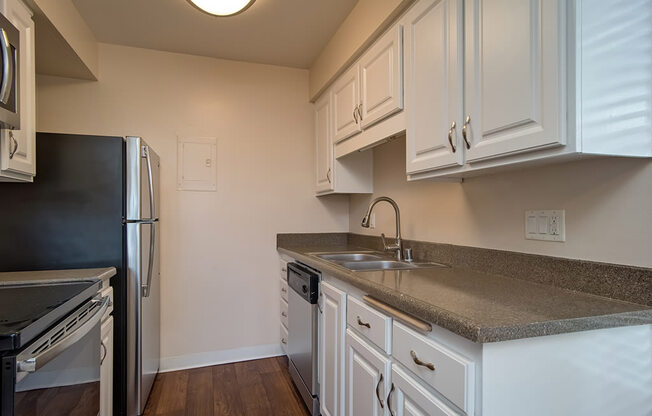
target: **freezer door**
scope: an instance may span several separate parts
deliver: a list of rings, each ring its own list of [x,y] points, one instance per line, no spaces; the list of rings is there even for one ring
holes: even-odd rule
[[[127,209],[126,215],[128,221],[147,220],[159,218],[160,195],[159,177],[160,163],[160,159],[156,152],[140,137],[126,137],[127,155]]]
[[[128,329],[127,348],[127,415],[133,416],[142,414],[159,367],[160,347],[160,225],[158,221],[146,223],[127,223],[128,271],[128,314],[127,325]]]

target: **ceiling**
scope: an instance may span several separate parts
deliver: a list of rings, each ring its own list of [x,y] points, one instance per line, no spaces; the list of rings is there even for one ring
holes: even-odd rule
[[[244,13],[229,17],[216,17],[204,14],[184,0],[72,0],[100,42],[235,60],[303,68],[309,68],[350,11],[358,0],[258,0]]]

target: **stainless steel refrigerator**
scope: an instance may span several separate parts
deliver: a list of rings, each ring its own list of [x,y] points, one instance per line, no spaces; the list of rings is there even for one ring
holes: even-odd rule
[[[115,266],[119,273],[110,280],[114,290],[114,415],[134,416],[142,414],[159,367],[160,347],[160,254],[159,183],[160,159],[154,150],[141,138],[37,133],[36,146],[38,169],[34,183],[0,183],[3,202],[0,206],[0,234],[12,237],[0,239],[0,271],[35,270]]]

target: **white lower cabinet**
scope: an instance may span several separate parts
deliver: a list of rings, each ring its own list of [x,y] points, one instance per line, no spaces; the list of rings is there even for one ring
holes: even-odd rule
[[[386,400],[391,382],[391,362],[389,358],[377,351],[359,336],[350,329],[346,330],[346,416],[390,416],[386,404]]]
[[[113,316],[109,316],[102,322],[101,329],[101,346],[100,387],[100,416],[109,416],[113,414],[112,401],[113,403],[113,342],[114,326]]]
[[[322,416],[338,416],[344,414],[344,376],[345,362],[344,358],[345,348],[346,308],[346,293],[326,282],[321,282],[321,312],[319,326],[321,332],[319,346],[320,373],[319,377],[320,387],[320,404]]]
[[[393,387],[388,400],[388,405],[392,410],[392,414],[398,416],[447,416],[462,415],[464,414],[453,410],[429,392],[419,383],[396,365],[392,365],[392,377]]]

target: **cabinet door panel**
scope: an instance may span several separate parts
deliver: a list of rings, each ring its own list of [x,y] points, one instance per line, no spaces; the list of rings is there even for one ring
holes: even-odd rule
[[[564,48],[560,46],[564,38],[562,5],[556,0],[547,1],[537,0],[466,0],[466,60],[465,65],[466,113],[471,117],[467,129],[472,148],[467,152],[467,161],[474,161],[566,143],[560,116],[565,110],[562,87],[561,66],[565,61]]]
[[[315,125],[316,155],[316,192],[319,193],[333,190],[333,147],[331,129],[331,106],[330,93],[326,92],[322,98],[316,102],[314,111]]]
[[[333,113],[333,129],[334,143],[337,143],[361,131],[361,126],[359,120],[354,114],[354,111],[359,104],[360,99],[359,84],[360,86],[359,65],[355,64],[348,71],[339,77],[332,87]]]
[[[354,333],[351,329],[347,329],[346,342],[346,416],[381,416],[389,414],[384,403],[389,391],[387,387],[391,385],[391,370],[389,358],[377,352],[361,338]]]
[[[405,17],[405,69],[407,124],[407,174],[463,164],[463,149],[460,144],[461,140],[458,134],[462,117],[462,49],[463,33],[461,0],[428,0],[418,3]],[[455,121],[456,128],[451,127]]]
[[[11,23],[17,27],[20,33],[19,71],[18,78],[19,107],[21,122],[21,129],[12,131],[4,129],[1,132],[1,170],[31,176],[35,175],[35,69],[34,46],[34,25],[31,12],[19,0],[7,0],[4,4],[3,13]],[[10,152],[15,149],[14,155],[10,158]]]
[[[403,77],[402,64],[403,60],[402,25],[396,25],[370,48],[361,59],[360,63],[361,79],[361,127],[365,128],[403,109]]]
[[[343,414],[344,406],[344,377],[345,325],[346,293],[325,282],[321,282],[322,310],[320,326],[321,331],[319,348],[320,374],[320,400],[321,412],[323,416],[338,416]]]
[[[457,411],[448,406],[429,392],[414,379],[394,364],[392,367],[392,380],[394,387],[394,391],[392,394],[391,404],[395,415],[410,416],[459,416],[464,414]]]
[[[113,413],[112,407],[113,399],[113,332],[113,316],[109,316],[101,325],[102,347],[101,352],[102,361],[100,371],[100,416],[111,416]]]

